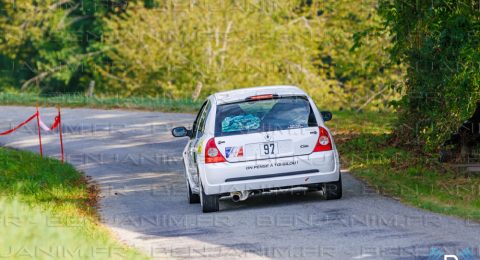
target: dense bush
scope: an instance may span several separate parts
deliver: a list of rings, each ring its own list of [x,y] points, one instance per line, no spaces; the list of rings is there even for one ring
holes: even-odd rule
[[[401,71],[398,66],[391,66],[388,53],[390,44],[388,32],[379,32],[382,21],[376,13],[375,1],[361,1],[362,5],[351,5],[350,1],[337,1],[333,2],[311,1],[308,5],[303,1],[266,1],[261,5],[256,5],[256,1],[229,2],[215,7],[216,0],[190,6],[158,5],[152,9],[133,4],[125,15],[107,20],[106,44],[112,48],[108,53],[113,67],[104,67],[104,78],[108,79],[108,88],[104,91],[119,92],[128,95],[164,95],[176,98],[205,96],[215,91],[260,85],[287,84],[297,85],[308,91],[321,105],[333,108],[362,108],[367,105],[371,108],[383,109],[396,94],[389,88],[400,79]]]
[[[83,91],[88,83],[95,73],[91,65],[101,60],[101,52],[97,47],[103,24],[102,20],[109,12],[108,4],[100,4],[106,1],[90,0],[82,0],[60,1],[50,0],[40,1],[18,1],[0,0],[0,89],[17,89],[47,92],[68,92]]]
[[[472,115],[480,98],[480,17],[478,1],[436,0],[426,1],[409,0],[405,1],[383,1],[382,8],[385,16],[395,35],[393,53],[395,57],[408,65],[405,93],[400,103],[400,123],[397,132],[402,141],[413,140],[417,141],[428,150],[432,150],[438,147],[461,123]]]
[[[0,61],[5,70],[0,70],[0,89],[20,89],[41,92],[86,92],[89,85],[95,85],[95,95],[188,97],[193,99],[202,98],[215,91],[260,85],[287,84],[298,85],[308,91],[320,105],[332,108],[383,109],[399,95],[390,88],[401,80],[402,72],[399,66],[392,66],[389,60],[390,40],[389,32],[381,29],[382,19],[377,13],[377,0],[310,1],[299,0],[283,1],[238,1],[216,0],[192,1],[128,1],[128,7],[123,0],[18,1],[0,0],[0,32]]]

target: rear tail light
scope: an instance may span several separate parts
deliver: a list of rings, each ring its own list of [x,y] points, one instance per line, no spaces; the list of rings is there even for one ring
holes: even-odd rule
[[[332,150],[332,144],[330,136],[328,132],[325,128],[321,127],[319,127],[319,132],[320,132],[318,140],[316,144],[313,152],[319,152]]]
[[[223,156],[217,147],[215,143],[215,139],[213,138],[212,138],[207,142],[205,150],[205,163],[213,163],[226,162],[225,158]]]

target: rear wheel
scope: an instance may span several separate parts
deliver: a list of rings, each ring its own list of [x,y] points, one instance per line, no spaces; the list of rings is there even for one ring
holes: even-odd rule
[[[324,191],[325,197],[327,200],[331,200],[340,199],[342,196],[342,184],[341,173],[339,176],[339,180],[334,182],[329,182],[324,184]]]
[[[202,208],[202,210],[204,213],[215,212],[219,211],[219,196],[217,195],[209,195],[205,194],[204,189],[203,191],[203,186],[200,182],[200,201]]]
[[[200,195],[198,194],[193,193],[188,180],[185,182],[187,182],[188,196],[188,200],[190,204],[193,204],[200,203]]]

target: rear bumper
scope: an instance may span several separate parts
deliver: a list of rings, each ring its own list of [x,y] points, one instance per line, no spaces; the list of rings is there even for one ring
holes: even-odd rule
[[[237,191],[269,189],[290,186],[295,186],[336,181],[339,179],[339,165],[338,154],[334,151],[327,151],[301,156],[243,162],[231,163],[203,164],[199,168],[204,190],[207,195],[227,193]]]

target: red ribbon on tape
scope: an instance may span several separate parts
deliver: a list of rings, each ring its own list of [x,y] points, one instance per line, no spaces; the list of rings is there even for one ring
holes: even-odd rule
[[[49,127],[44,123],[40,116],[39,117],[39,122],[40,128],[41,128],[45,131],[52,131],[56,129],[59,125],[60,119],[59,115],[57,116],[56,116],[54,121],[52,125]]]
[[[25,121],[20,124],[14,128],[9,130],[2,133],[0,133],[0,136],[7,135],[17,130],[32,120],[37,117],[37,113],[34,114],[29,118]]]
[[[55,119],[54,123],[50,126],[50,130],[52,131],[58,127],[60,122],[60,117],[59,115],[55,117]]]

